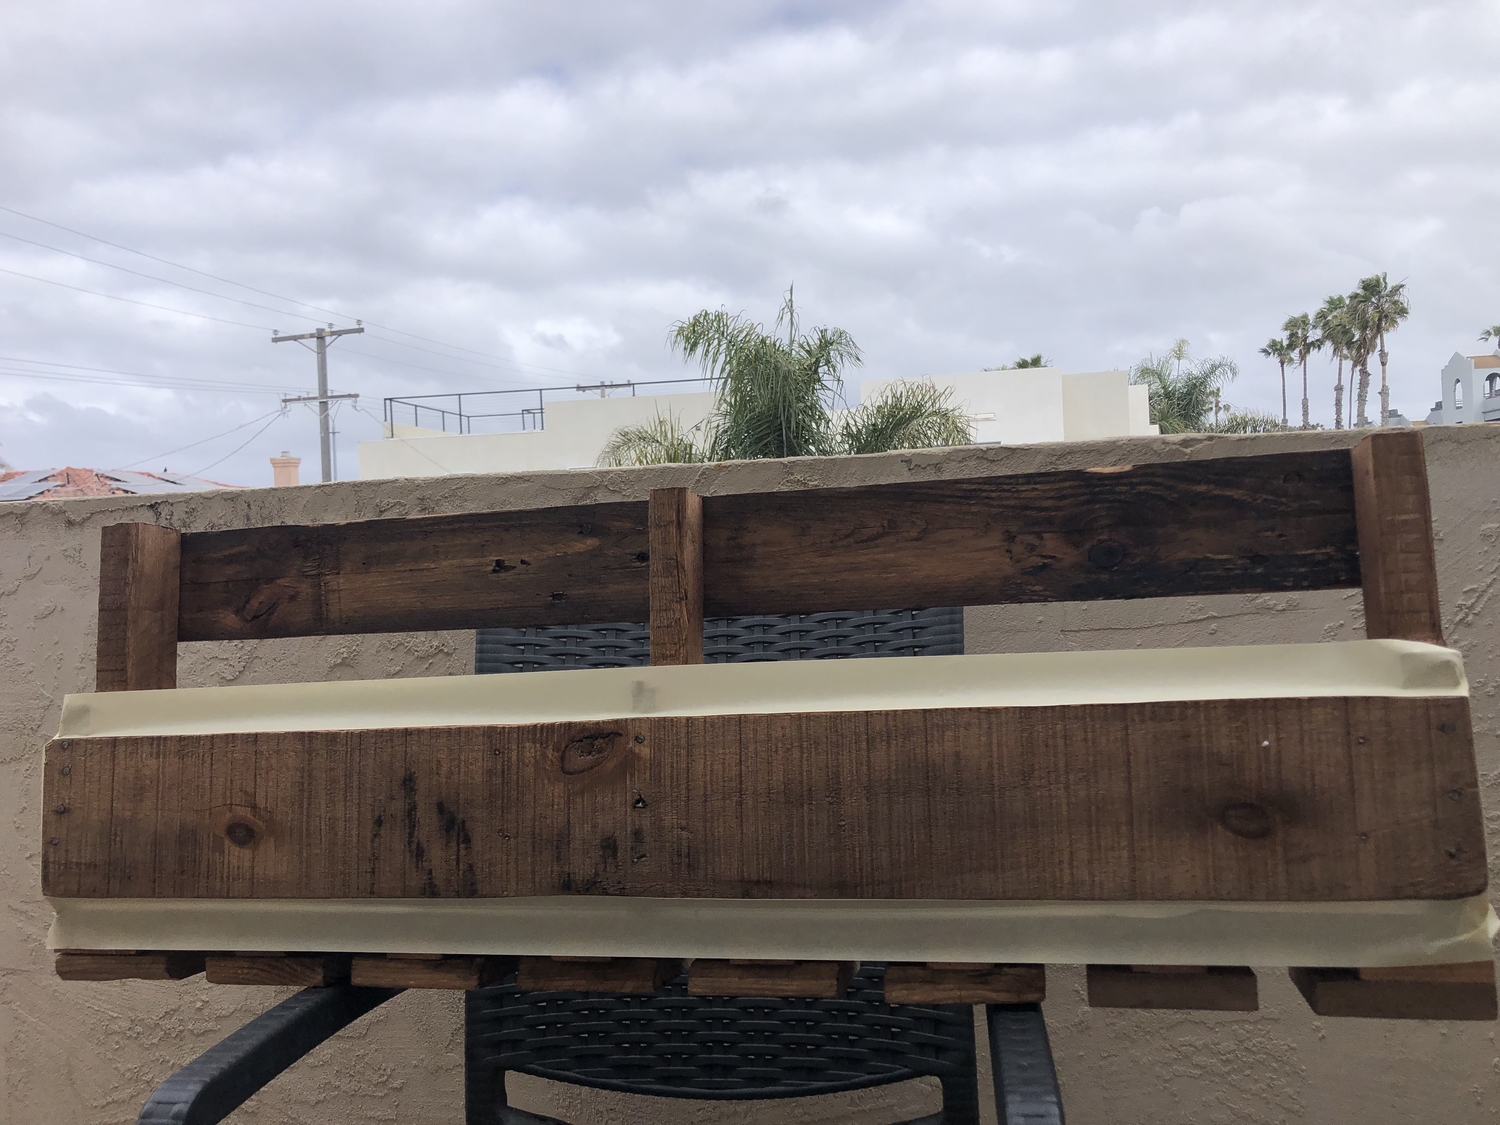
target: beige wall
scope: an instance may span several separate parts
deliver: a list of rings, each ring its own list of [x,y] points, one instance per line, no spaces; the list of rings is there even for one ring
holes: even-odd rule
[[[66,984],[53,978],[43,944],[50,913],[38,890],[40,747],[56,725],[63,694],[91,688],[99,527],[124,520],[157,521],[187,530],[518,507],[641,497],[649,486],[688,482],[709,493],[1114,464],[1348,444],[1352,434],[1125,439],[1121,441],[709,466],[345,483],[289,489],[0,505],[0,1075],[0,1125],[130,1123],[153,1084],[283,994],[277,990],[146,983]],[[1495,1026],[1315,1020],[1281,973],[1262,972],[1262,1010],[1248,1015],[1108,1013],[1085,1007],[1079,969],[1051,969],[1047,1011],[1073,1125],[1240,1122],[1460,1122],[1500,1120],[1500,1059]],[[457,996],[408,993],[315,1052],[233,1119],[247,1122],[452,1124],[461,1121],[461,1029]],[[1447,634],[1468,661],[1483,789],[1493,831],[1500,831],[1500,428],[1468,426],[1426,429]],[[1360,602],[1353,592],[970,610],[970,651],[1338,640],[1361,634]],[[181,681],[185,685],[466,673],[472,666],[470,633],[182,646]],[[671,1105],[563,1091],[529,1080],[512,1088],[516,1104],[578,1122],[885,1121],[935,1108],[931,1089],[906,1090],[902,1105],[884,1113],[879,1090],[799,1108]]]

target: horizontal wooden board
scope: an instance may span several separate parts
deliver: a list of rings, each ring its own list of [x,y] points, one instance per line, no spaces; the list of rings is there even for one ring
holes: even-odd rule
[[[1493,1021],[1499,1013],[1493,962],[1472,963],[1379,970],[1292,968],[1288,973],[1316,1015],[1330,1017],[1438,1020]]]
[[[517,986],[524,991],[570,991],[615,994],[649,995],[659,990],[669,981],[681,975],[685,967],[681,960],[648,958],[563,958],[529,956],[520,958],[517,971]]]
[[[646,501],[533,510],[190,533],[182,537],[178,640],[188,641],[646,619],[649,563]]]
[[[705,613],[714,614],[1130,598],[1352,586],[1360,584],[1349,454],[1343,450],[971,479],[713,497],[704,500]]]
[[[356,986],[398,988],[465,990],[487,987],[498,982],[514,968],[514,958],[482,957],[465,957],[411,958],[394,955],[360,955],[353,958],[350,983]]]
[[[603,723],[160,737],[80,738],[52,742],[46,751],[43,886],[53,896],[301,898],[534,896],[568,894],[751,898],[1337,901],[1470,896],[1486,888],[1486,863],[1466,698],[1326,698],[1179,702],[1062,707],[636,718]]]
[[[348,982],[352,959],[346,954],[211,954],[206,957],[205,978],[211,984],[311,987],[329,986]]]
[[[1157,1010],[1257,1011],[1258,1007],[1257,979],[1252,969],[1243,966],[1183,967],[1179,969],[1168,967],[1089,965],[1086,972],[1088,1002],[1091,1007]]]
[[[76,951],[58,951],[55,957],[55,970],[60,979],[80,981],[139,980],[161,981],[185,979],[203,972],[205,967],[205,955],[197,952],[163,951]]]
[[[893,964],[887,968],[884,978],[884,995],[889,1004],[1000,1004],[1041,1003],[1045,998],[1045,967],[1041,965],[1018,964],[963,965]]]
[[[705,609],[712,615],[1142,597],[1359,586],[1360,582],[1349,452],[1331,450],[1071,471],[706,497],[702,501]],[[638,501],[565,508],[189,533],[182,540],[179,640],[190,640],[646,620],[648,616],[647,503]]]
[[[829,999],[841,998],[848,990],[858,966],[852,962],[795,960],[789,961],[756,961],[709,959],[695,959],[688,968],[688,993],[693,996],[714,997],[771,997]]]

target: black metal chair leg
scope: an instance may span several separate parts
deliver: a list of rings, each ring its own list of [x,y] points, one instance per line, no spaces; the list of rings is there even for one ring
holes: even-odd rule
[[[342,1029],[403,990],[396,989],[343,986],[306,988],[248,1023],[159,1084],[138,1117],[138,1125],[216,1125],[288,1067]]]
[[[1039,1004],[987,1005],[987,1016],[998,1120],[1003,1125],[1064,1125],[1063,1108],[1043,1013]]]

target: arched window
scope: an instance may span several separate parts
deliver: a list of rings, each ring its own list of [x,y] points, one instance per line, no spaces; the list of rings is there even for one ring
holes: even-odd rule
[[[1490,398],[1500,396],[1500,373],[1492,373],[1486,377],[1485,388],[1485,397]]]
[[[1454,401],[1455,409],[1460,410],[1464,408],[1463,387],[1461,379],[1456,379],[1454,385]]]

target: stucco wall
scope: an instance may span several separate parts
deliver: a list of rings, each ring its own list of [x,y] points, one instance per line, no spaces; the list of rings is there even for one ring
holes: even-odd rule
[[[135,982],[88,984],[57,982],[42,946],[50,912],[39,894],[40,748],[56,724],[63,694],[91,688],[99,528],[112,521],[151,520],[187,530],[507,508],[640,497],[653,485],[691,483],[705,493],[1014,472],[1350,444],[1353,434],[1311,434],[1236,438],[1131,439],[1110,442],[692,467],[356,482],[291,489],[0,505],[0,1075],[0,1125],[130,1123],[153,1084],[284,993],[278,990]],[[1281,973],[1261,973],[1262,1010],[1250,1015],[1108,1013],[1085,1007],[1080,969],[1049,969],[1048,1014],[1070,1117],[1076,1125],[1236,1122],[1458,1122],[1500,1120],[1500,1059],[1495,1026],[1317,1020]],[[384,1121],[431,1125],[461,1121],[461,1027],[457,995],[407,993],[316,1052],[240,1112],[234,1120],[339,1125]],[[1500,429],[1471,426],[1427,429],[1445,623],[1468,663],[1492,855],[1500,855],[1500,702]],[[1361,636],[1360,602],[1353,591],[1328,594],[972,609],[967,616],[971,652],[1335,640]],[[472,667],[471,633],[181,646],[183,685],[465,673]],[[907,1089],[895,1106],[879,1090],[807,1105],[717,1106],[605,1097],[524,1081],[511,1087],[515,1103],[576,1122],[887,1121],[936,1108],[932,1088]]]

